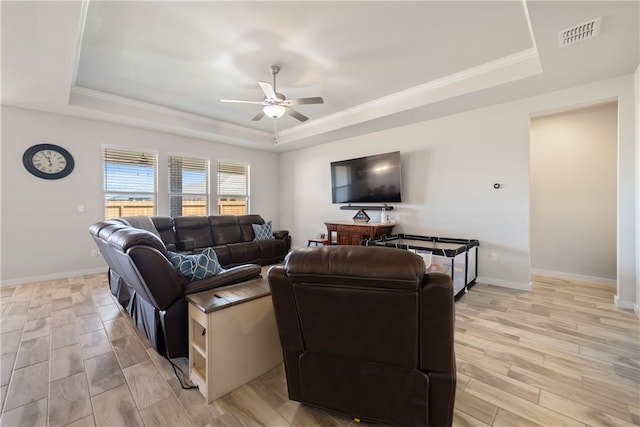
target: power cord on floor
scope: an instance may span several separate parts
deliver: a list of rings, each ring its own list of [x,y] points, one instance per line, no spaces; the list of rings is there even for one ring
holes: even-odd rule
[[[166,356],[164,357],[168,360],[172,367],[174,371],[174,373],[182,389],[196,389],[199,387],[196,385],[191,385],[187,383],[186,376],[182,369]],[[182,376],[182,380],[178,374],[178,370],[181,374]]]

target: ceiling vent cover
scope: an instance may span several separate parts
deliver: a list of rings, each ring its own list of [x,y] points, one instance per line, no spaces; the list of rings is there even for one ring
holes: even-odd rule
[[[559,32],[559,43],[561,47],[567,46],[586,39],[595,37],[599,35],[600,30],[601,18],[599,17],[594,19]]]

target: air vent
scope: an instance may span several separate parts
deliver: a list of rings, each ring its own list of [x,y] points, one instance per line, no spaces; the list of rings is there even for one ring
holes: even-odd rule
[[[600,17],[564,30],[559,32],[559,41],[560,47],[567,46],[586,39],[595,37],[599,35],[600,30],[601,18]]]

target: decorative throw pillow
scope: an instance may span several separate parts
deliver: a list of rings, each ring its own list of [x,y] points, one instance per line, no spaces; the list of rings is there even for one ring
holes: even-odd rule
[[[214,276],[225,270],[220,265],[216,254],[213,248],[206,248],[202,253],[194,255],[186,255],[169,251],[169,259],[180,273],[191,282]]]
[[[269,240],[273,240],[274,238],[272,230],[272,221],[268,221],[267,223],[263,224],[251,224],[255,235],[254,241]]]

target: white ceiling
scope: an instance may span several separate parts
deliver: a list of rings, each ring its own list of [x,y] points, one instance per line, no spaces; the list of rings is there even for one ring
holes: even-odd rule
[[[2,104],[108,121],[267,150],[283,151],[418,121],[473,108],[635,72],[639,60],[640,1],[389,1],[321,2],[305,1],[211,1],[131,1],[39,2],[2,0]],[[280,65],[276,88],[288,98],[323,96],[325,104],[294,107],[310,119],[302,124],[291,117],[250,121],[260,109],[258,105],[221,103],[220,98],[263,100],[257,81],[271,81],[269,65]],[[557,32],[601,16],[600,36],[565,47],[559,47]]]

